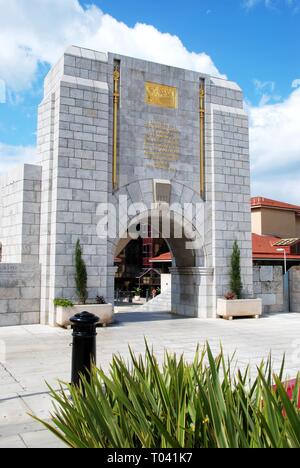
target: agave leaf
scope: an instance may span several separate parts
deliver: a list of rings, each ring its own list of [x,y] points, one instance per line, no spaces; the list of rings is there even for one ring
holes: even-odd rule
[[[296,404],[290,401],[286,389],[279,378],[280,377],[274,376],[274,379],[276,383],[277,390],[283,403],[285,413],[291,430],[291,434],[293,435],[294,442],[300,449],[300,419],[299,414],[296,408]]]

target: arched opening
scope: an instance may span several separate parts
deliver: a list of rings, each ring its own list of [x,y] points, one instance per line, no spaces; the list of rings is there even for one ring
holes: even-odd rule
[[[149,212],[139,214],[130,221],[126,230],[116,244],[114,250],[114,263],[116,270],[114,298],[117,304],[124,303],[134,303],[139,299],[139,305],[147,302],[150,310],[153,300],[156,296],[160,296],[153,306],[160,302],[164,311],[194,317],[198,316],[198,297],[196,279],[196,272],[205,266],[205,256],[203,242],[198,232],[191,223],[183,222],[181,218],[167,210],[156,209]]]
[[[152,237],[151,233],[151,229],[149,225],[141,225],[141,231],[147,228],[148,232],[140,236],[136,239],[131,239],[125,246],[121,241],[117,249],[118,254],[114,259],[116,269],[115,284],[115,299],[117,303],[127,302],[131,302],[134,297],[136,303],[141,304],[146,300],[153,296],[155,289],[155,295],[161,293],[161,276],[170,274],[169,269],[172,265],[172,253],[167,243],[160,237]]]

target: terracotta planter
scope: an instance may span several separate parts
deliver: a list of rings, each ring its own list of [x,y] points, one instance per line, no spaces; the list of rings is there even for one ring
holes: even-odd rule
[[[99,317],[99,324],[106,326],[113,322],[114,316],[113,308],[112,304],[106,304],[102,305],[96,304],[89,304],[85,305],[75,305],[71,308],[56,307],[56,324],[62,327],[66,327],[70,325],[70,318],[76,314],[85,311],[93,314]]]
[[[234,300],[218,299],[217,306],[217,315],[224,318],[224,319],[231,320],[235,317],[255,317],[257,320],[262,314],[262,299],[244,299]]]

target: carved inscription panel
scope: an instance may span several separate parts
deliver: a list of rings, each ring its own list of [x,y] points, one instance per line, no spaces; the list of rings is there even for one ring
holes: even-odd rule
[[[171,171],[175,170],[172,166],[173,163],[179,160],[180,152],[180,133],[177,128],[165,123],[156,121],[151,121],[145,125],[144,150],[145,157],[150,161],[147,167]]]

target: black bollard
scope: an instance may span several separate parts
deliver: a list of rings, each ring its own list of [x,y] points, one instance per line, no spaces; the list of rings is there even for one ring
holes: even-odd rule
[[[72,368],[72,384],[78,386],[80,382],[80,374],[86,377],[90,381],[91,364],[96,363],[96,325],[99,321],[99,318],[94,315],[87,312],[83,312],[76,315],[70,319],[73,331]]]

